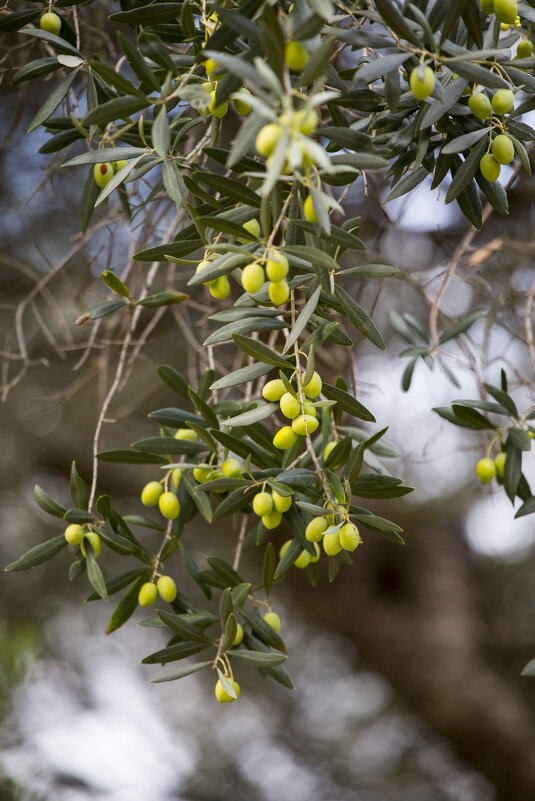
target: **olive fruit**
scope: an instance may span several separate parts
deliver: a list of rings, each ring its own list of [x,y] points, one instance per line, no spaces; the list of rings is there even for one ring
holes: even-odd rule
[[[279,306],[283,304],[288,300],[290,292],[288,283],[285,279],[279,282],[272,282],[269,286],[269,297],[271,301],[275,306]]]
[[[323,457],[326,462],[328,458],[333,449],[336,447],[337,443],[335,441],[331,441],[329,442],[328,442],[324,449],[323,456]]]
[[[301,436],[305,436],[308,434],[312,434],[318,428],[319,422],[314,416],[304,414],[293,420],[292,424],[292,428],[295,433]]]
[[[297,72],[302,71],[306,65],[309,57],[307,51],[300,41],[294,41],[292,42],[288,42],[285,46],[285,61],[290,70]]]
[[[229,478],[240,478],[243,474],[243,468],[241,464],[238,460],[234,458],[230,458],[225,461],[222,466],[222,472],[224,477]]]
[[[273,508],[279,513],[283,514],[289,510],[292,504],[292,496],[283,496],[273,490],[272,493],[273,504]]]
[[[493,182],[497,180],[501,171],[501,167],[492,154],[485,154],[480,161],[480,170],[484,178],[488,181]]]
[[[264,491],[256,494],[253,500],[253,512],[260,517],[267,515],[273,510],[273,500],[271,494]]]
[[[101,550],[101,541],[100,537],[97,533],[92,531],[85,532],[84,540],[80,544],[80,548],[85,558],[86,554],[85,540],[88,540],[92,547],[95,553],[94,554],[97,559],[100,554]]]
[[[178,487],[182,476],[182,470],[179,468],[174,468],[171,474],[171,481],[172,487],[175,492]]]
[[[256,138],[255,145],[257,151],[261,156],[268,157],[272,155],[276,147],[282,132],[281,126],[275,123],[270,123],[262,128],[259,132]]]
[[[311,399],[315,398],[321,393],[322,387],[322,380],[319,374],[315,371],[314,371],[311,379],[307,385],[303,387],[303,391],[306,396]]]
[[[324,535],[323,540],[323,546],[325,553],[329,556],[334,556],[338,554],[342,550],[342,546],[340,542],[339,532],[332,532]]]
[[[196,441],[197,437],[196,433],[192,429],[186,428],[179,428],[175,434],[175,439],[180,440],[188,441],[192,441],[192,442]]]
[[[156,602],[158,594],[158,590],[156,585],[152,582],[145,582],[142,586],[139,591],[138,596],[138,601],[139,605],[143,607],[147,607],[152,605]]]
[[[67,542],[71,545],[80,545],[84,538],[84,530],[81,525],[77,524],[70,524],[65,530],[64,535]]]
[[[175,581],[170,576],[162,576],[158,579],[157,586],[157,590],[162,600],[168,603],[172,603],[177,597],[177,589]]]
[[[428,66],[424,67],[421,65],[412,70],[409,80],[410,88],[415,98],[420,101],[426,99],[433,91],[435,84],[435,76],[433,70]]]
[[[241,99],[234,99],[234,107],[237,113],[243,116],[247,116],[252,110],[250,105],[245,101]],[[240,93],[244,94],[251,95],[250,91],[242,88]]]
[[[205,60],[203,64],[205,68],[207,74],[209,78],[212,78],[214,72],[219,66],[218,62],[214,58],[209,58]],[[217,80],[216,76],[213,80]]]
[[[504,475],[506,459],[506,452],[500,452],[496,457],[494,461],[495,466],[496,470],[496,474],[498,477],[503,479]]]
[[[94,165],[93,173],[95,181],[100,188],[104,188],[109,182],[112,178],[114,174],[113,166],[111,162],[107,162],[103,163],[98,163]]]
[[[124,160],[120,160],[112,162],[112,165],[115,173],[119,172],[120,170],[129,164],[129,161],[126,159],[122,159]]]
[[[304,215],[306,220],[311,223],[318,223],[319,219],[314,208],[312,197],[311,195],[308,195],[304,203]]]
[[[269,254],[266,263],[266,272],[270,281],[275,282],[280,282],[287,277],[289,269],[289,262],[285,255],[277,252],[273,252]]]
[[[301,405],[298,399],[293,396],[290,392],[286,392],[280,399],[280,408],[283,415],[289,419],[295,419],[301,412]]]
[[[272,611],[266,613],[263,618],[264,620],[277,634],[280,633],[282,625],[281,620],[278,614]]]
[[[173,520],[179,516],[180,512],[180,503],[176,495],[171,492],[164,492],[160,497],[158,501],[158,505],[161,513],[166,519]]]
[[[306,527],[305,534],[307,540],[311,542],[319,542],[322,538],[324,533],[328,526],[325,517],[316,517],[311,520]]]
[[[228,680],[233,687],[236,694],[236,697],[231,696],[224,688],[219,679],[215,686],[215,695],[219,703],[228,703],[236,701],[239,696],[240,692],[240,687],[238,683],[232,679],[227,677]]]
[[[500,134],[493,139],[492,148],[492,153],[497,162],[505,165],[510,164],[514,157],[514,146],[510,137],[504,134]]]
[[[318,117],[317,112],[313,109],[306,110],[302,109],[295,113],[293,120],[293,125],[298,128],[299,132],[306,136],[308,136],[314,132],[318,124]]]
[[[299,568],[302,569],[306,568],[310,563],[310,555],[307,550],[303,550],[299,555],[294,562],[294,565]]]
[[[265,276],[264,271],[260,264],[256,263],[251,263],[244,268],[242,272],[241,279],[242,286],[245,291],[251,294],[254,294],[260,290],[264,284],[265,280]]]
[[[244,638],[244,630],[242,626],[238,622],[237,627],[236,634],[233,641],[232,645],[237,646],[241,644]]]
[[[223,103],[216,105],[216,90],[210,92],[211,99],[209,104],[208,109],[215,117],[220,118],[224,117],[228,111],[228,101],[224,101]]]
[[[494,0],[480,0],[481,9],[484,14],[490,14],[494,12]]]
[[[209,287],[210,294],[215,298],[223,300],[227,298],[230,293],[230,285],[227,276],[219,276]]]
[[[352,523],[347,523],[339,530],[339,540],[343,549],[347,551],[354,551],[360,543],[361,540],[357,526]]]
[[[194,469],[193,472],[194,479],[199,483],[204,483],[208,481],[212,472],[211,468],[203,468],[199,467]]]
[[[45,31],[58,36],[61,28],[61,17],[55,13],[50,11],[43,14],[40,19],[40,28]]]
[[[491,103],[486,93],[482,91],[477,94],[469,96],[468,105],[473,115],[480,119],[485,119],[492,115],[492,108]]]
[[[280,379],[273,379],[265,384],[262,390],[262,394],[265,399],[271,402],[278,402],[287,391],[284,382]]]
[[[277,528],[280,524],[282,520],[282,514],[279,512],[273,509],[269,514],[263,515],[261,519],[264,526],[269,530]]]
[[[141,501],[146,506],[157,506],[160,497],[164,491],[162,485],[156,481],[150,481],[143,489],[141,495]]]
[[[296,442],[297,436],[290,426],[283,426],[275,435],[273,439],[273,443],[275,447],[281,450],[288,450]]]
[[[517,0],[494,0],[494,13],[500,22],[508,24],[512,24],[515,22],[518,12]]]
[[[532,42],[528,39],[523,39],[518,43],[517,50],[517,56],[520,58],[527,58],[531,56],[533,52],[534,47]]]
[[[242,227],[250,233],[254,238],[258,238],[260,234],[260,226],[258,220],[253,218],[243,223]],[[245,241],[252,241],[247,239],[242,240]]]
[[[482,459],[477,463],[476,470],[476,474],[478,478],[481,483],[486,484],[490,482],[494,478],[496,474],[496,469],[495,462],[487,457]]]
[[[492,109],[496,114],[503,115],[510,112],[514,105],[514,95],[512,91],[508,89],[499,89],[492,99]]]

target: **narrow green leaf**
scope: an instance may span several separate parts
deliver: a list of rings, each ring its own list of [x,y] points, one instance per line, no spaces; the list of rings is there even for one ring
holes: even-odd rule
[[[27,570],[45,562],[52,558],[54,555],[68,545],[63,534],[62,534],[34,547],[28,551],[17,560],[9,565],[5,569],[6,572],[11,572]]]

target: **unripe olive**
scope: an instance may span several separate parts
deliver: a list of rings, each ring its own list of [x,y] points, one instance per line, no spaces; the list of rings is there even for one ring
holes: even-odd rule
[[[103,163],[98,163],[94,165],[93,173],[95,181],[100,188],[104,188],[109,182],[112,178],[114,174],[113,166],[111,162],[107,162]]]
[[[261,519],[264,526],[269,530],[277,528],[280,524],[282,520],[282,514],[279,512],[273,509],[269,514],[263,515]]]
[[[282,558],[288,549],[292,541],[293,540],[287,540],[281,547],[279,551],[279,558],[283,559]]]
[[[301,436],[311,435],[318,428],[319,422],[316,418],[310,415],[301,415],[292,421],[292,428],[295,433]]]
[[[427,66],[423,67],[419,66],[413,69],[410,76],[409,81],[410,88],[415,98],[420,101],[426,99],[433,91],[435,84],[435,76],[431,67]]]
[[[243,474],[243,468],[240,462],[237,459],[231,458],[225,461],[222,466],[222,472],[225,478],[240,478]]]
[[[180,513],[180,503],[176,495],[171,492],[164,492],[160,497],[158,503],[161,514],[167,519],[172,520],[176,519]]]
[[[311,520],[306,527],[305,534],[307,540],[311,542],[318,542],[322,539],[324,532],[328,527],[326,519],[323,517],[316,517]]]
[[[261,156],[268,157],[272,155],[280,138],[282,131],[281,126],[275,123],[270,123],[262,128],[259,132],[256,138],[255,145],[257,151]]]
[[[84,540],[81,542],[80,547],[82,553],[86,558],[86,553],[85,540],[88,540],[93,548],[95,553],[95,557],[99,557],[101,550],[101,541],[100,537],[97,533],[92,531],[85,532]]]
[[[292,42],[288,42],[285,46],[285,61],[291,71],[299,72],[303,70],[307,63],[309,58],[308,53],[300,41],[296,41]]]
[[[212,58],[207,58],[203,63],[204,67],[209,78],[212,78],[213,73],[219,66],[218,62]],[[219,76],[218,76],[213,79],[216,80]]]
[[[330,526],[334,525],[335,521],[335,514],[329,514],[325,516],[328,524],[328,526]],[[333,505],[329,502],[325,505],[325,510],[331,510],[335,511]]]
[[[531,56],[533,52],[534,47],[532,42],[528,39],[523,39],[518,43],[517,50],[517,56],[520,58],[527,58]]]
[[[482,459],[477,463],[476,470],[476,474],[478,478],[481,483],[486,484],[490,482],[494,478],[496,474],[496,467],[494,461],[487,457]]]
[[[313,417],[317,417],[317,412],[316,408],[312,402],[308,402],[306,400],[303,404],[304,413]]]
[[[251,294],[255,294],[263,287],[265,280],[265,276],[264,271],[260,264],[256,263],[251,263],[244,268],[242,272],[241,279],[242,286],[245,291]]]
[[[200,272],[210,265],[211,261],[205,259],[201,261],[197,264],[196,270],[196,274]],[[205,286],[211,286],[216,283],[216,279],[212,279],[214,280],[210,280],[203,282]]]
[[[252,219],[247,221],[241,226],[250,233],[254,238],[258,238],[260,234],[260,226],[258,220]],[[244,241],[253,241],[244,238],[243,242]]]
[[[70,524],[65,530],[64,535],[67,542],[71,545],[80,545],[84,538],[84,530],[81,525],[75,524]]]
[[[40,28],[45,31],[58,36],[61,29],[61,17],[55,13],[50,11],[43,14],[40,19]]]
[[[201,86],[206,92],[210,94],[215,90],[215,86],[216,86],[215,82],[202,82]]]
[[[485,154],[480,161],[480,170],[484,178],[488,181],[493,182],[497,180],[501,171],[501,167],[492,154]]]
[[[503,23],[512,24],[515,22],[518,12],[517,0],[494,0],[494,13],[499,21]]]
[[[124,160],[120,160],[112,162],[113,167],[114,169],[115,174],[116,173],[121,169],[129,164],[129,161],[126,159],[122,159]]]
[[[468,104],[473,115],[480,119],[485,119],[492,115],[492,110],[491,103],[485,92],[483,91],[469,97]]]
[[[492,146],[492,153],[497,162],[505,165],[510,164],[514,157],[514,146],[510,137],[500,133],[493,141]]]
[[[158,592],[162,600],[168,603],[172,603],[177,597],[177,589],[175,581],[170,576],[162,576],[158,579],[157,586]]]
[[[328,442],[324,449],[323,456],[323,457],[326,462],[328,458],[333,449],[336,447],[337,443],[335,441],[331,441],[329,442]]]
[[[319,219],[315,211],[313,203],[312,196],[308,195],[304,203],[304,215],[306,220],[311,223],[318,223]]]
[[[310,555],[307,550],[303,550],[299,555],[293,564],[298,568],[302,569],[306,568],[310,563]]]
[[[360,543],[361,540],[357,526],[352,523],[347,523],[339,530],[339,538],[342,548],[347,551],[354,551]]]
[[[322,380],[319,374],[315,370],[310,381],[307,385],[303,387],[303,392],[308,398],[313,399],[317,397],[321,393],[322,389]]]
[[[304,136],[310,136],[315,130],[318,124],[318,117],[317,112],[313,109],[306,110],[302,109],[295,113],[294,118],[294,124]]]
[[[299,400],[293,396],[290,392],[286,392],[280,399],[280,408],[283,415],[289,419],[295,419],[301,412],[301,406]]]
[[[510,29],[510,25],[507,23],[502,22],[501,24],[500,22],[500,30],[503,32],[507,31]]]
[[[216,94],[215,90],[210,92],[211,100],[208,106],[209,111],[217,118],[222,118],[227,114],[228,110],[228,101],[224,101],[224,102],[216,106]]]
[[[236,701],[239,696],[240,692],[240,687],[238,683],[232,679],[227,677],[231,685],[233,686],[236,693],[236,698],[233,697],[226,692],[221,683],[219,679],[215,686],[215,695],[219,703],[228,703]]]
[[[253,500],[253,512],[260,517],[267,515],[273,510],[273,500],[271,494],[264,491],[256,494]]]
[[[499,89],[492,99],[492,109],[496,114],[503,115],[510,112],[514,105],[514,93],[508,89]]]
[[[283,280],[279,282],[272,282],[269,286],[269,296],[271,301],[275,306],[279,306],[287,302],[290,293],[289,286],[286,280]]]
[[[309,560],[311,564],[315,563],[319,560],[321,552],[318,544],[317,541],[314,545],[315,552],[314,555],[310,554],[309,555]]]
[[[211,285],[209,288],[210,293],[214,298],[219,299],[226,299],[230,293],[230,286],[227,276],[219,276]]]
[[[266,273],[270,281],[275,282],[280,282],[287,277],[289,269],[289,264],[288,260],[284,254],[276,252],[271,252],[266,262]]]
[[[273,439],[273,443],[275,447],[281,450],[288,450],[296,442],[297,436],[290,426],[283,426],[275,435]]]
[[[325,553],[329,556],[334,556],[338,554],[342,550],[342,546],[340,542],[340,538],[338,532],[332,532],[324,535],[323,540],[323,546]]]
[[[244,630],[240,623],[237,624],[237,629],[235,637],[233,641],[233,646],[237,646],[241,644],[243,640],[244,636]]]
[[[248,103],[244,101],[239,99],[234,99],[234,107],[237,113],[243,116],[247,116],[252,111],[251,107]],[[247,89],[241,89],[242,94],[252,95]]]
[[[281,379],[273,379],[265,384],[262,390],[262,394],[265,399],[271,402],[276,402],[280,400],[283,395],[287,392],[285,385]]]
[[[143,489],[141,495],[141,501],[146,506],[156,506],[160,497],[164,491],[162,485],[156,481],[150,481]]]
[[[175,434],[175,439],[179,440],[195,442],[197,438],[196,433],[192,429],[186,428],[179,428]]]
[[[194,468],[193,473],[194,479],[199,483],[204,483],[208,481],[212,472],[211,468]]]
[[[504,475],[506,459],[506,452],[500,452],[496,457],[494,461],[497,476],[503,479]]]
[[[147,607],[152,605],[156,602],[158,594],[158,590],[156,585],[151,582],[147,582],[142,585],[139,591],[138,596],[138,601],[139,605],[143,607]]]
[[[488,15],[489,14],[493,13],[494,9],[494,0],[480,0],[481,9],[483,13]]]
[[[182,470],[179,468],[174,468],[171,474],[171,482],[173,491],[176,491],[179,485],[182,475]]]
[[[272,492],[273,506],[276,511],[282,514],[288,511],[292,504],[292,496],[283,496],[279,494],[274,490]]]
[[[264,620],[277,634],[280,633],[282,625],[281,620],[278,614],[272,611],[266,613],[263,618]]]

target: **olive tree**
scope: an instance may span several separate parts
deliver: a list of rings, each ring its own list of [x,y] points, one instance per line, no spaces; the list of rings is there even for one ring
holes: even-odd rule
[[[472,241],[492,213],[508,214],[508,190],[523,172],[530,174],[529,151],[535,132],[523,119],[535,106],[531,30],[535,7],[509,0],[416,0],[404,3],[388,0],[205,3],[123,0],[108,15],[97,39],[92,0],[60,0],[2,14],[0,25],[17,46],[14,57],[33,56],[18,64],[11,83],[22,90],[27,81],[45,81],[48,95],[28,128],[49,134],[39,152],[60,155],[60,170],[85,183],[79,192],[81,243],[87,243],[113,216],[129,229],[130,254],[121,274],[101,264],[101,300],[79,311],[75,324],[89,329],[88,350],[108,325],[120,343],[111,345],[114,367],[101,408],[96,412],[92,474],[86,482],[72,463],[68,507],[36,485],[34,499],[45,512],[58,518],[59,535],[34,547],[6,569],[25,571],[67,550],[70,557],[69,579],[90,582],[90,601],[120,595],[106,630],[110,634],[128,621],[138,607],[159,607],[146,624],[167,630],[168,644],[143,661],[169,666],[151,680],[168,681],[213,668],[219,702],[237,700],[240,672],[252,668],[292,688],[275,591],[290,569],[303,569],[314,585],[322,569],[333,582],[340,568],[349,570],[362,539],[378,536],[403,545],[401,526],[369,509],[371,499],[399,498],[411,491],[383,462],[396,453],[383,438],[386,430],[357,396],[354,347],[364,338],[381,351],[386,345],[370,314],[355,298],[361,286],[405,279],[396,266],[371,262],[359,233],[359,218],[349,216],[351,195],[386,185],[385,202],[409,194],[426,181],[430,191],[444,186],[444,203],[456,203],[468,226],[435,292],[411,278],[430,309],[425,321],[409,310],[391,313],[392,327],[406,344],[402,388],[409,392],[415,367],[436,365],[458,386],[446,344],[453,342],[469,363],[475,353],[469,330],[479,320],[509,326],[488,303],[458,318],[443,313],[440,302]],[[498,480],[521,516],[535,511],[535,499],[522,472],[522,456],[531,449],[533,408],[518,410],[504,369],[495,384],[480,378],[481,397],[435,409],[447,421],[464,429],[489,431],[487,454],[476,466],[481,483]],[[169,391],[169,407],[149,411],[154,435],[113,450],[102,450],[103,429],[116,396],[150,334],[169,307],[175,313],[195,365],[195,382],[174,364],[161,364],[157,372]],[[100,462],[150,466],[150,481],[139,487],[140,503],[154,510],[152,516],[118,509],[98,478]],[[233,553],[194,560],[190,546],[200,519],[217,528],[224,520],[235,532]],[[15,337],[6,359],[3,397],[33,368],[23,326],[27,301],[17,309]],[[531,320],[535,283],[525,298],[525,334],[513,325],[513,336],[535,357]],[[338,376],[321,370],[319,356],[345,351],[346,372]],[[208,309],[210,331],[199,348],[188,322]],[[106,548],[128,559],[119,575],[107,575]],[[45,290],[64,265],[59,263],[41,278],[29,300]],[[158,533],[157,548],[147,547],[142,529]],[[248,548],[258,556],[244,569],[242,555]],[[281,548],[273,545],[280,526],[288,536]],[[198,594],[183,592],[186,573]],[[514,374],[514,386],[530,383]]]

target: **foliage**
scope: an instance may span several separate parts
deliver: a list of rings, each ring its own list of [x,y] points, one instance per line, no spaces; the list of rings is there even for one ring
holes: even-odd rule
[[[535,107],[534,59],[515,55],[520,42],[526,46],[535,8],[509,0],[483,13],[475,0],[340,2],[313,0],[271,4],[256,0],[208,6],[192,0],[146,4],[141,0],[123,0],[107,19],[118,44],[116,64],[84,47],[84,14],[91,14],[91,2],[58,1],[51,10],[59,16],[36,27],[42,6],[3,15],[0,28],[40,40],[43,56],[20,65],[12,80],[17,85],[59,72],[53,89],[28,128],[43,127],[49,135],[39,152],[53,154],[75,146],[81,152],[64,160],[63,169],[87,176],[80,200],[83,233],[116,190],[131,225],[154,204],[172,203],[178,211],[171,239],[136,252],[136,261],[175,264],[173,287],[154,293],[146,286],[136,298],[127,280],[107,268],[101,275],[110,297],[80,312],[76,325],[123,314],[128,326],[115,377],[99,417],[94,445],[122,376],[138,313],[187,302],[209,289],[215,328],[203,344],[210,364],[195,387],[172,365],[160,365],[159,376],[176,396],[176,405],[150,412],[155,434],[122,449],[97,452],[90,486],[72,465],[69,509],[36,486],[35,499],[44,511],[69,523],[68,532],[36,546],[7,569],[24,571],[69,548],[71,581],[87,575],[95,600],[123,593],[107,627],[108,634],[125,623],[140,605],[152,606],[158,594],[153,585],[174,555],[176,576],[186,570],[198,587],[202,601],[180,592],[145,625],[167,629],[168,645],[143,661],[164,664],[196,657],[154,677],[167,682],[210,667],[218,671],[217,699],[236,700],[234,674],[249,665],[291,688],[285,645],[271,618],[271,592],[295,564],[315,583],[325,560],[331,582],[361,540],[357,526],[401,544],[400,527],[352,500],[398,498],[410,491],[382,462],[398,454],[373,427],[375,415],[356,398],[342,375],[329,384],[316,372],[316,350],[322,346],[352,348],[364,337],[381,351],[385,341],[367,311],[355,299],[355,284],[395,276],[395,266],[354,262],[365,245],[358,236],[359,218],[344,217],[348,194],[357,180],[380,172],[390,187],[389,201],[411,192],[428,177],[432,188],[445,184],[445,203],[455,202],[476,230],[483,222],[482,198],[503,215],[508,211],[507,191],[496,179],[503,163],[531,172],[527,148],[535,133],[520,117]],[[438,413],[454,424],[472,428],[497,428],[479,409],[514,419],[495,436],[507,434],[504,485],[509,496],[525,502],[517,514],[532,512],[533,498],[521,471],[521,454],[531,446],[525,415],[519,417],[503,377],[501,388],[485,386],[496,402],[462,401]],[[108,494],[97,496],[97,461],[153,465],[155,486],[144,488],[144,505],[160,507],[158,519],[118,512]],[[392,326],[409,345],[403,387],[408,391],[416,362],[438,363],[455,384],[456,378],[435,352],[438,346],[464,335],[485,310],[476,310],[430,334],[412,314],[392,314]],[[206,555],[206,565],[197,565],[187,547],[187,534],[201,518],[209,524],[229,519],[238,537],[233,559]],[[138,564],[106,580],[98,560],[101,544]],[[233,350],[236,367],[218,378],[213,367],[214,347]],[[264,553],[255,575],[242,574],[241,552],[253,547]],[[283,519],[292,533],[278,557],[272,539]],[[152,553],[137,531],[144,528],[161,532],[161,547]],[[131,185],[146,181],[142,202],[132,208]],[[320,516],[326,522],[312,533],[309,523]]]

